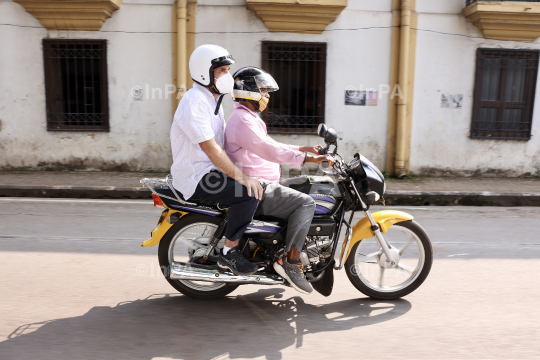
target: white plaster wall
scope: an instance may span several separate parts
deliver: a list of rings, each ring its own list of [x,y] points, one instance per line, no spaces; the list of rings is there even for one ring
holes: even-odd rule
[[[461,14],[461,12],[465,6],[467,0],[416,0],[416,11],[419,13],[429,13],[452,14]]]
[[[98,32],[80,31],[49,32],[19,5],[9,0],[0,0],[0,24],[11,24],[16,26],[0,25],[0,169],[50,168],[152,170],[167,170],[171,162],[169,132],[173,109],[171,99],[148,99],[146,89],[164,88],[172,80],[172,59],[171,16],[173,0],[126,0]],[[417,0],[418,27],[410,170],[416,173],[432,174],[449,173],[467,174],[488,173],[516,175],[540,172],[540,113],[536,107],[533,116],[532,140],[528,141],[478,140],[469,138],[473,96],[476,51],[478,47],[540,49],[540,43],[509,42],[484,39],[478,29],[460,14],[465,0]],[[199,0],[196,15],[196,44],[215,43],[228,49],[238,61],[231,70],[248,65],[261,66],[261,41],[314,41],[328,43],[326,86],[326,123],[336,129],[340,137],[340,153],[349,156],[358,150],[383,170],[386,156],[388,124],[388,94],[375,107],[344,106],[344,91],[349,87],[377,88],[381,84],[388,84],[390,78],[392,1],[349,0],[349,5],[321,35],[306,34],[270,33],[260,19],[245,7],[245,0]],[[46,132],[45,93],[43,67],[42,38],[108,39],[108,69],[110,132]],[[464,94],[463,109],[446,109],[440,107],[442,93]],[[278,141],[296,144],[316,144],[322,142],[318,137],[306,135],[275,135]],[[136,101],[129,92],[137,84],[145,89],[142,101]],[[226,116],[232,112],[232,101],[228,97],[224,102]]]
[[[540,116],[539,101],[540,91],[536,91],[535,107],[533,115],[532,138],[528,141],[502,140],[479,140],[470,138],[476,56],[476,48],[540,49],[540,44],[508,41],[485,40],[479,30],[460,14],[439,14],[431,13],[419,13],[415,81],[410,168],[414,173],[429,174],[459,174],[463,175],[482,174],[490,174],[511,176],[540,173]],[[464,94],[463,109],[441,108],[441,93]],[[418,1],[418,9],[428,9],[429,0]]]
[[[248,65],[261,66],[261,41],[306,41],[327,43],[326,91],[325,115],[326,124],[336,129],[340,137],[340,153],[349,156],[359,151],[380,167],[384,167],[387,141],[389,94],[380,99],[377,106],[344,106],[345,89],[351,86],[359,89],[362,84],[366,88],[378,88],[380,84],[388,84],[390,75],[391,47],[391,0],[373,2],[361,0],[349,0],[349,6],[339,16],[322,34],[273,33],[268,31],[264,23],[245,7],[245,1],[232,0],[226,1],[200,0],[197,9],[196,32],[196,45],[214,43],[225,47],[238,62],[232,66],[232,71]],[[275,139],[282,142],[301,145],[322,143],[321,139],[315,136],[305,135],[273,135]],[[223,103],[227,117],[232,111],[232,99],[226,98]],[[339,30],[362,28],[358,30]]]
[[[132,86],[163,88],[172,81],[172,53],[171,22],[172,0],[127,0],[106,22],[100,31],[48,31],[19,4],[3,0],[0,4],[0,24],[14,24],[22,27],[0,25],[0,161],[0,169],[84,169],[167,170],[171,162],[169,131],[172,118],[172,99],[147,99],[144,95],[142,101],[136,101],[131,94]],[[110,132],[62,132],[46,130],[46,114],[42,43],[43,38],[92,39],[107,39]]]

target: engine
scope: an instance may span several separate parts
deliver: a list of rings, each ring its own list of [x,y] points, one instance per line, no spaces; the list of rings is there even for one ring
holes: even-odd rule
[[[304,248],[301,254],[301,259],[303,264],[307,271],[311,271],[323,267],[330,260],[332,249],[332,242],[330,237],[326,236],[308,236],[304,245]]]

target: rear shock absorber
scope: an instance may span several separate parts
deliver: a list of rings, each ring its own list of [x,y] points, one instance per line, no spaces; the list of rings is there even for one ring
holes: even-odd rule
[[[225,217],[222,222],[216,230],[213,237],[208,246],[208,248],[204,256],[203,257],[203,261],[206,262],[210,254],[214,249],[217,245],[223,236],[225,232],[227,221],[227,217]]]

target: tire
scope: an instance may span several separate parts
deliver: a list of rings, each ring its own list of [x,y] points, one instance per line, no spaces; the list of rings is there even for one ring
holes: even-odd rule
[[[209,228],[213,226],[218,227],[222,220],[220,217],[214,217],[195,214],[190,214],[181,218],[178,222],[173,225],[160,241],[158,252],[158,256],[161,269],[169,269],[170,263],[173,259],[170,258],[174,256],[174,251],[175,239],[188,229],[195,228],[205,225]],[[166,280],[178,291],[183,294],[192,298],[199,299],[216,299],[224,297],[235,290],[240,285],[233,285],[222,283],[200,282],[195,282],[187,280],[175,280],[169,279],[166,275]],[[213,236],[213,231],[206,235]]]
[[[418,263],[411,274],[408,280],[394,286],[383,286],[384,278],[384,274],[388,271],[398,271],[399,276],[413,268],[408,266],[406,271],[394,268],[381,270],[382,268],[379,264],[377,255],[371,257],[359,252],[359,248],[363,242],[371,241],[375,242],[374,238],[364,239],[354,245],[348,258],[345,263],[345,270],[348,277],[352,284],[362,293],[372,298],[382,300],[391,300],[400,298],[409,294],[415,290],[424,282],[428,275],[432,266],[433,258],[433,251],[431,242],[425,230],[415,220],[411,220],[397,223],[392,226],[385,235],[391,246],[392,242],[390,235],[390,230],[399,231],[410,236],[417,245],[419,257]],[[369,266],[373,265],[379,269],[379,278],[380,282],[378,285],[370,282],[362,271],[362,264]],[[401,262],[408,258],[402,257],[399,262],[399,266],[404,267]],[[404,249],[404,255],[412,243]],[[423,260],[420,259],[420,252],[423,252]],[[361,257],[364,261],[357,260]],[[373,261],[366,261],[369,259],[373,259]]]

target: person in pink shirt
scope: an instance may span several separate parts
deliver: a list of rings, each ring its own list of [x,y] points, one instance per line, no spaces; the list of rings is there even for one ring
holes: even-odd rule
[[[239,70],[233,75],[235,82],[233,93],[235,110],[231,115],[226,126],[224,147],[231,160],[248,176],[259,180],[264,190],[263,196],[256,214],[288,219],[286,242],[285,257],[274,263],[274,269],[301,293],[308,294],[313,290],[310,284],[305,278],[300,259],[300,255],[315,211],[315,202],[310,196],[290,188],[282,186],[278,182],[281,175],[280,164],[285,164],[298,169],[306,162],[320,163],[326,161],[333,165],[333,158],[327,155],[319,155],[318,151],[322,146],[296,146],[279,143],[268,136],[266,125],[256,113],[265,110],[270,97],[269,92],[276,91],[279,87],[271,75],[256,67],[247,67]]]

